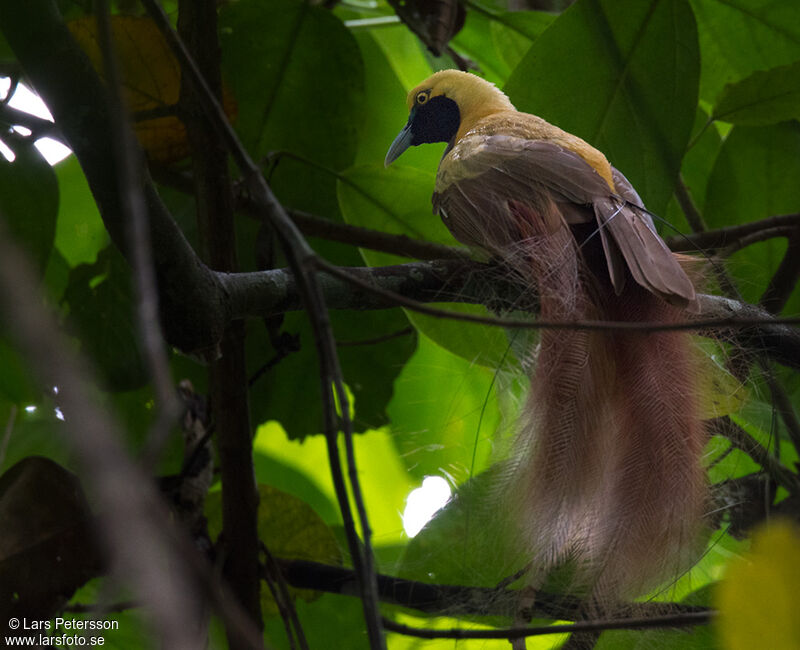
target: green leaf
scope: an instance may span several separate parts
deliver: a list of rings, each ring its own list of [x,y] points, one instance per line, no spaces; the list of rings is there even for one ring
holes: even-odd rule
[[[358,128],[363,115],[363,65],[355,39],[340,21],[323,8],[292,0],[245,0],[224,6],[220,16],[221,40],[224,72],[233,89],[238,105],[237,129],[253,155],[259,159],[270,151],[287,150],[335,169],[341,169],[351,164],[356,152]]]
[[[605,153],[610,162],[627,176],[652,211],[662,214],[671,195],[696,112],[699,69],[699,56],[696,26],[687,0],[650,0],[645,2],[623,3],[606,0],[580,0],[559,17],[535,42],[510,77],[505,90],[518,109],[536,114],[581,137]]]
[[[369,431],[353,439],[360,483],[376,544],[389,545],[400,541],[404,538],[401,515],[407,496],[414,487],[393,442],[393,436],[385,429]],[[326,439],[322,436],[309,436],[301,441],[288,439],[278,423],[271,422],[259,427],[254,443],[254,450],[302,473],[315,484],[331,503],[338,503],[330,473]]]
[[[374,312],[332,311],[330,317],[336,339],[346,344],[337,348],[344,377],[355,403],[354,428],[359,432],[384,425],[389,421],[385,411],[393,392],[393,382],[415,349],[415,337],[400,309]],[[291,353],[254,383],[252,400],[254,421],[258,423],[274,420],[281,422],[291,439],[299,439],[322,431],[323,413],[319,398],[320,386],[318,358],[311,327],[305,314],[290,314],[283,320],[282,331],[299,338],[300,350]],[[263,322],[253,321],[248,324],[247,352],[249,376],[253,376],[276,354],[269,342]]]
[[[386,56],[388,61],[402,85],[406,93],[426,78],[432,74],[433,70],[425,56],[420,42],[414,34],[402,24],[397,26],[377,29],[370,31],[375,40]]]
[[[39,393],[34,382],[30,376],[24,359],[20,357],[15,347],[4,338],[0,337],[0,392],[6,398],[18,406],[35,401]]]
[[[774,215],[795,212],[800,204],[800,185],[795,180],[800,177],[800,123],[786,123],[767,127],[734,127],[725,141],[720,152],[708,183],[704,216],[710,229],[750,222]],[[748,302],[758,302],[786,247],[785,241],[773,239],[741,250],[730,259],[729,268],[740,281],[739,285],[743,296]],[[787,306],[787,313],[794,313],[799,307],[796,294],[791,304]]]
[[[79,163],[74,156],[70,156],[55,167],[61,199],[59,206],[58,219],[55,237],[55,245],[71,267],[81,264],[92,264],[96,261],[98,253],[108,245],[109,239],[95,202]]]
[[[103,643],[96,643],[106,650],[128,650],[154,647],[159,643],[153,630],[147,612],[142,608],[133,607],[120,612],[104,612],[101,620],[116,622],[118,628],[101,631],[94,631],[94,638],[103,637]],[[70,603],[82,605],[101,602],[106,599],[110,602],[121,602],[130,599],[132,593],[111,578],[97,578],[90,581],[76,592]],[[97,620],[97,612],[78,613],[69,613],[69,617],[79,621]],[[220,647],[211,645],[211,648]]]
[[[358,598],[344,597],[332,594],[325,594],[315,602],[296,601],[296,609],[310,648],[340,648],[350,650],[370,650],[370,645],[364,630],[364,616],[362,604]],[[278,650],[291,650],[297,646],[289,646],[283,621],[276,617],[264,621],[265,637],[269,643],[268,647]]]
[[[254,456],[255,471],[257,482],[267,484],[296,497],[309,505],[328,525],[341,524],[341,518],[337,507],[310,478],[300,471],[260,451],[255,451]]]
[[[740,82],[726,86],[719,98],[713,112],[713,118],[739,125],[760,126],[773,124],[800,117],[800,60],[792,64],[754,73]]]
[[[479,475],[461,487],[457,493],[409,543],[397,573],[402,577],[436,583],[491,587],[517,572],[527,561],[511,543],[516,538],[508,511],[498,506],[498,477],[503,471],[499,465],[490,470]]]
[[[0,215],[12,235],[31,257],[39,272],[43,274],[53,246],[59,202],[58,184],[53,170],[29,140],[25,140],[18,143],[12,143],[16,156],[14,162],[9,162],[0,155]]]
[[[284,559],[310,560],[334,565],[341,563],[342,557],[333,532],[307,504],[298,498],[267,485],[260,484],[258,488],[259,496],[258,521],[258,537],[274,556]],[[212,538],[216,538],[222,530],[222,492],[216,491],[208,494],[205,509]],[[278,608],[266,585],[261,591],[262,611],[265,615],[278,615]],[[318,592],[290,588],[291,596],[311,600],[319,596]]]
[[[362,123],[360,124],[358,153],[354,163],[358,166],[367,164],[382,165],[389,146],[408,118],[408,111],[405,101],[407,92],[372,32],[357,32],[355,36],[361,50],[365,73],[365,109]],[[436,160],[431,160],[431,165],[436,166]]]
[[[354,423],[358,430],[374,429],[389,423],[386,408],[393,394],[393,385],[398,375],[416,348],[416,333],[405,318],[402,311],[398,310],[379,310],[372,313],[341,311],[331,314],[331,320],[338,345],[337,350],[344,377],[355,401],[355,414]]]
[[[17,409],[14,414],[11,403],[0,402],[0,426],[10,434],[0,461],[0,471],[5,470],[26,458],[32,456],[46,457],[61,465],[70,466],[71,457],[63,432],[64,423],[56,417],[53,403],[49,400],[41,398],[35,402],[29,402],[24,406],[37,406],[31,413],[20,405],[12,405]]]
[[[463,29],[452,40],[450,44],[458,52],[477,64],[479,75],[494,83],[503,83],[508,77],[511,67],[494,41],[487,39],[487,33],[492,33],[495,23],[489,16],[476,11],[468,11]]]
[[[752,551],[747,558],[741,558],[730,568],[717,593],[717,603],[720,613],[717,625],[724,647],[733,650],[743,650],[758,647],[768,647],[774,650],[789,650],[800,646],[800,623],[796,615],[794,600],[796,586],[800,581],[800,530],[792,521],[777,521],[759,532],[754,538]]]
[[[96,263],[92,265],[83,264],[71,270],[68,286],[64,294],[64,301],[69,307],[70,321],[77,330],[83,350],[91,357],[104,378],[108,388],[113,391],[124,391],[139,388],[147,381],[147,374],[139,349],[134,313],[134,302],[129,269],[121,255],[115,248],[109,247],[99,255]]]
[[[691,0],[699,31],[702,62],[700,94],[705,100],[713,102],[725,85],[743,79],[755,71],[788,64],[800,59],[800,16],[794,3],[769,0]]]
[[[493,16],[491,20],[491,37],[495,47],[509,68],[513,69],[517,66],[532,44],[555,19],[555,15],[541,11],[515,11],[513,12],[502,12]]]
[[[389,408],[395,443],[403,460],[413,475],[421,479],[428,475],[445,475],[458,484],[485,468],[497,442],[494,437],[500,419],[497,402],[497,392],[506,390],[505,377],[488,369],[468,362],[421,336],[417,351],[406,365],[396,383],[394,398]]]

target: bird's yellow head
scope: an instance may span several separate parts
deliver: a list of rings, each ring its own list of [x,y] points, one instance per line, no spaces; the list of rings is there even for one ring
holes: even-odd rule
[[[407,101],[410,113],[408,122],[389,148],[385,161],[387,166],[395,160],[410,146],[435,142],[454,142],[466,132],[478,119],[497,112],[515,110],[506,96],[490,82],[471,74],[455,70],[444,70],[436,73],[409,92]]]

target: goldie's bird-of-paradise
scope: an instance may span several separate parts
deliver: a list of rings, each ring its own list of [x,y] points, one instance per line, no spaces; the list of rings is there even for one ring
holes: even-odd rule
[[[694,563],[703,544],[703,516],[708,506],[708,487],[701,461],[706,438],[698,406],[697,371],[689,333],[681,331],[581,331],[567,328],[541,331],[529,390],[501,491],[516,522],[515,527],[529,560],[528,583],[535,588],[550,569],[571,562],[574,586],[604,610],[674,578]],[[538,117],[517,111],[506,96],[491,83],[467,73],[447,69],[433,75],[408,94],[409,120],[386,154],[388,166],[410,146],[435,142],[449,143],[437,174],[432,206],[458,240],[499,260],[519,281],[538,293],[541,318],[552,321],[592,320],[671,323],[685,320],[688,312],[698,311],[695,287],[676,256],[664,245],[634,188],[598,149]]]

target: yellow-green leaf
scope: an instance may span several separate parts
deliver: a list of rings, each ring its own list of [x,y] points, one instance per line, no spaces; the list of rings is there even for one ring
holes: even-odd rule
[[[310,560],[331,564],[341,563],[342,555],[333,532],[310,506],[300,499],[270,486],[261,484],[259,490],[258,530],[259,538],[276,558]],[[219,535],[222,525],[222,513],[221,492],[211,492],[206,502],[206,510],[211,536]],[[261,591],[262,612],[266,615],[278,614],[278,610],[269,590],[265,584]],[[290,588],[291,597],[310,601],[318,597],[318,592]]]
[[[797,615],[796,593],[800,578],[800,527],[790,521],[778,521],[755,534],[752,549],[749,555],[732,564],[717,593],[717,604],[720,611],[718,630],[725,648],[732,650],[751,650],[755,648],[768,648],[772,650],[793,650],[800,647],[800,619]]]

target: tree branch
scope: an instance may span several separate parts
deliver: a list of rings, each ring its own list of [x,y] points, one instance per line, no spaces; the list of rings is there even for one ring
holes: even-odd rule
[[[378,574],[377,579],[381,602],[410,608],[432,615],[461,616],[492,616],[513,619],[518,612],[519,591],[504,588],[475,587],[429,583]],[[303,560],[276,559],[278,563],[288,584],[298,589],[311,589],[336,594],[357,597],[358,592],[353,569]],[[531,617],[560,618],[576,616],[581,607],[581,602],[577,599],[539,591],[536,595]],[[666,614],[683,614],[707,612],[706,608],[675,603],[652,602],[626,604],[619,615],[627,617],[650,617]]]
[[[487,305],[494,308],[512,305],[516,310],[538,312],[535,296],[525,295],[522,288],[504,279],[497,268],[478,263],[453,260],[438,260],[383,267],[346,267],[336,276],[322,276],[321,285],[326,301],[331,309],[373,310],[404,306],[420,310],[421,303],[450,302]],[[701,313],[682,324],[668,325],[590,321],[578,323],[554,323],[517,319],[496,319],[455,313],[429,308],[424,313],[470,322],[520,328],[635,329],[697,329],[703,336],[732,338],[741,346],[763,354],[786,366],[800,369],[800,330],[789,325],[799,319],[777,319],[761,308],[724,297],[700,294]],[[269,271],[219,276],[230,300],[229,310],[233,317],[268,316],[302,308],[293,275],[285,268]]]
[[[779,236],[786,236],[800,225],[800,213],[773,216],[748,223],[684,235],[666,237],[665,241],[670,249],[676,252],[689,252],[695,250],[719,249],[735,246],[744,238],[748,237],[747,243],[754,243],[763,239]]]

